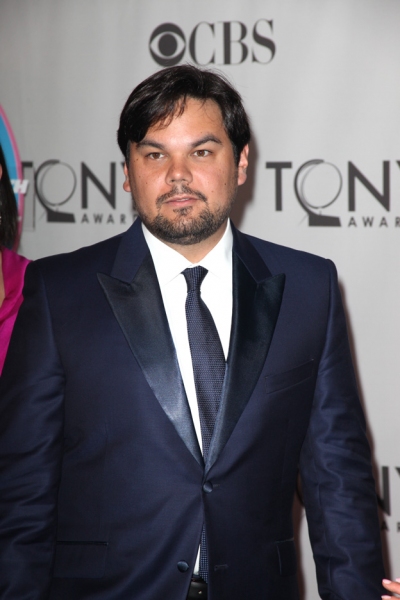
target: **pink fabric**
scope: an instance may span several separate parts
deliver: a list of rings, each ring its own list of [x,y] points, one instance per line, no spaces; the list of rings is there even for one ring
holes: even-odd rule
[[[0,309],[0,374],[1,374],[9,344],[12,331],[19,308],[23,300],[22,291],[23,287],[25,270],[29,260],[5,248],[1,250],[2,258],[2,267],[5,290],[5,297]]]

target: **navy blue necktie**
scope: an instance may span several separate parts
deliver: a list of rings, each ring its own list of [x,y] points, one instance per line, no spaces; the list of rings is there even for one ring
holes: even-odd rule
[[[225,372],[225,359],[220,339],[212,316],[207,306],[201,298],[200,289],[201,284],[208,272],[204,267],[199,266],[191,268],[187,268],[183,272],[187,285],[186,314],[188,335],[191,354],[194,377],[200,420],[204,461],[206,462],[217,415],[219,408],[221,395]],[[203,525],[200,553],[200,575],[206,582],[208,578],[208,561],[204,526]]]

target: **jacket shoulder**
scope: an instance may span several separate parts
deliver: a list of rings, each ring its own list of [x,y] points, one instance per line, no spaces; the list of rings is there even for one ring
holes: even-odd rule
[[[120,244],[123,234],[120,234],[111,238],[76,250],[71,252],[53,255],[35,260],[31,265],[33,269],[37,268],[46,279],[48,276],[53,277],[57,275],[63,276],[67,273],[71,272],[76,276],[80,273],[84,273],[104,271],[109,271],[111,268]]]
[[[278,274],[276,273],[295,271],[304,273],[309,272],[316,274],[319,272],[325,273],[332,268],[335,269],[332,261],[323,257],[310,253],[274,243],[246,234],[241,234],[244,235],[257,251],[270,269],[272,274]]]

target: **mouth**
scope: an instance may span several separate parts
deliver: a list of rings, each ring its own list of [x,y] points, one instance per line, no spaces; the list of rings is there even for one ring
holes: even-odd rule
[[[174,208],[179,208],[188,207],[194,205],[198,201],[207,202],[206,196],[199,191],[195,191],[186,186],[182,186],[181,189],[176,188],[172,190],[168,193],[161,196],[157,199],[157,205],[159,208],[163,205]]]
[[[199,197],[188,195],[190,196],[187,195],[183,196],[175,196],[171,198],[164,200],[163,204],[165,204],[172,207],[182,207],[189,206],[198,201],[199,201]]]

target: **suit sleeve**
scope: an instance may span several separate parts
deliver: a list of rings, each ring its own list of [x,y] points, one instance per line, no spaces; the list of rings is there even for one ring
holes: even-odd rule
[[[310,537],[316,566],[320,597],[326,600],[353,600],[358,597],[367,600],[378,600],[384,591],[380,584],[383,575],[383,570],[375,486],[372,474],[370,450],[365,431],[365,420],[359,400],[348,340],[344,311],[342,306],[335,267],[329,260],[330,274],[330,302],[325,343],[319,366],[316,388],[309,428],[303,447],[300,462],[301,479]]]
[[[54,553],[56,530],[56,503],[60,474],[63,433],[63,399],[64,379],[62,366],[54,339],[51,318],[42,277],[36,263],[28,266],[25,280],[24,301],[18,315],[0,383],[0,597],[4,600],[41,600],[48,597]]]

